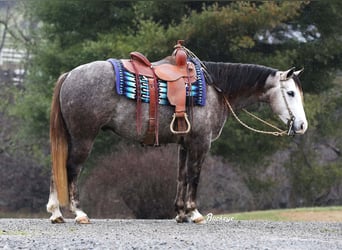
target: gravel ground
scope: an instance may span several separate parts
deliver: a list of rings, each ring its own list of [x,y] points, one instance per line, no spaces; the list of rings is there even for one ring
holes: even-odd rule
[[[275,222],[257,221],[241,221],[217,219],[202,225],[188,224],[178,224],[173,220],[99,220],[93,219],[91,225],[77,225],[71,219],[64,224],[51,224],[48,219],[0,219],[0,249],[342,249],[342,223]]]

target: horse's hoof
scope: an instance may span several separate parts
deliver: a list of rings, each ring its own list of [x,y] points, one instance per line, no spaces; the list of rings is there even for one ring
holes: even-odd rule
[[[59,217],[55,218],[52,219],[51,217],[50,220],[52,224],[56,224],[65,223],[65,221],[63,217]]]
[[[89,224],[91,223],[88,217],[86,216],[81,216],[83,217],[79,217],[75,219],[75,222],[78,224]]]
[[[206,222],[206,221],[205,217],[201,214],[200,215],[199,211],[196,209],[192,211],[189,215],[190,218],[193,223],[200,224],[205,224]]]
[[[189,218],[187,216],[183,215],[177,215],[175,218],[176,222],[179,223],[186,223],[190,222]]]
[[[202,217],[199,217],[195,219],[192,220],[192,222],[194,222],[196,224],[206,224],[206,220],[205,217],[201,216]]]

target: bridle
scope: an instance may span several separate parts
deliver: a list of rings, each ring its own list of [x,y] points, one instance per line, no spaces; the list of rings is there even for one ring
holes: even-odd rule
[[[283,97],[285,104],[289,114],[290,118],[287,123],[288,129],[287,135],[290,136],[294,136],[295,134],[294,130],[293,132],[293,127],[295,119],[295,117],[289,106],[288,102],[285,96],[285,88],[282,83],[284,81],[288,80],[288,78],[282,74],[280,75],[281,89],[282,97]]]
[[[290,118],[288,121],[287,126],[287,130],[283,130],[272,124],[262,119],[251,113],[245,109],[242,109],[244,112],[263,123],[268,126],[276,130],[277,131],[266,131],[253,128],[241,121],[234,111],[226,96],[224,94],[223,97],[227,106],[237,121],[243,126],[251,131],[263,134],[267,134],[275,136],[293,136],[296,134],[293,130],[293,126],[295,119],[295,117],[289,106],[288,102],[285,96],[285,88],[282,83],[281,85],[281,92],[287,109],[289,113]],[[288,80],[289,78],[281,74],[280,79],[281,83],[284,81]]]

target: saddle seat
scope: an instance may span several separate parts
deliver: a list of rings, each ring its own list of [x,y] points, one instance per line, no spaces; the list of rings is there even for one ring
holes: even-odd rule
[[[139,75],[145,76],[149,78],[153,78],[155,74],[159,79],[169,82],[176,81],[183,77],[186,83],[192,83],[196,81],[196,75],[194,63],[185,61],[179,58],[184,58],[183,52],[178,52],[175,56],[175,60],[176,64],[165,63],[158,65],[153,65],[144,55],[139,52],[130,52],[131,59],[125,59],[121,60],[125,68],[129,71],[135,74],[135,68]],[[154,70],[153,72],[152,67]]]
[[[186,113],[186,87],[197,81],[197,77],[194,63],[188,61],[188,57],[182,45],[182,41],[178,41],[174,51],[171,56],[171,63],[167,62],[159,64],[152,64],[144,55],[139,52],[130,52],[131,59],[125,59],[121,60],[124,67],[130,72],[136,75],[137,89],[139,84],[139,76],[143,76],[147,77],[149,81],[150,103],[150,117],[149,128],[145,140],[144,139],[145,144],[152,144],[151,133],[155,139],[155,144],[158,144],[158,124],[157,117],[158,93],[157,78],[167,82],[167,97],[170,104],[175,106],[175,110],[170,127],[171,133],[183,135],[186,134],[190,131],[191,126]],[[137,97],[137,116],[139,113],[139,97]],[[139,95],[138,90],[136,95]],[[138,121],[136,126],[139,126]]]

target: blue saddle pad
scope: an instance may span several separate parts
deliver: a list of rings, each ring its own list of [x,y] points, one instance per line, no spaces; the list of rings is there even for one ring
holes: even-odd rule
[[[130,99],[136,99],[136,81],[135,74],[127,71],[120,60],[111,58],[107,60],[113,65],[116,76],[116,90],[119,95],[123,95]],[[187,96],[187,102],[191,101],[194,105],[204,106],[206,99],[206,85],[204,76],[202,71],[200,62],[196,59],[191,59],[191,62],[194,63],[197,76],[196,82],[191,84],[191,89],[187,86],[186,94]],[[142,102],[149,103],[150,99],[149,89],[148,84],[148,80],[145,76],[139,75],[140,81],[141,98]],[[170,105],[167,96],[167,82],[162,80],[158,79],[159,95],[159,104],[164,105]]]

